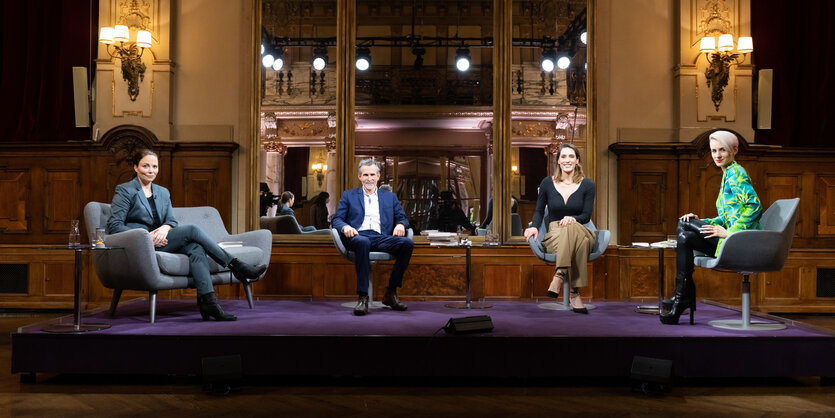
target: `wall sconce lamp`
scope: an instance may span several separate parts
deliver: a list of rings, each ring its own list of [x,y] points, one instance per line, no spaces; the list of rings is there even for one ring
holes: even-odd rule
[[[135,36],[136,42],[130,43],[130,32],[128,26],[122,25],[115,25],[115,27],[101,27],[100,31],[99,42],[106,45],[106,49],[109,55],[114,58],[120,59],[123,78],[128,84],[128,91],[131,101],[135,101],[139,93],[139,85],[140,81],[144,80],[145,64],[140,61],[145,48],[150,48],[152,40],[151,33],[146,30],[138,30]]]
[[[747,54],[753,51],[753,44],[752,37],[739,37],[737,45],[737,53],[730,52],[734,49],[733,35],[729,34],[721,34],[718,39],[718,48],[716,38],[712,36],[706,36],[701,39],[700,46],[700,52],[704,53],[709,65],[705,72],[707,86],[711,88],[711,98],[717,112],[723,99],[723,92],[728,83],[731,65],[738,65],[745,61]],[[743,55],[739,60],[739,54]]]
[[[321,187],[323,183],[325,173],[327,172],[328,168],[327,164],[316,163],[311,166],[312,169],[317,178],[318,184]]]
[[[517,165],[512,165],[511,168],[512,174],[516,175],[519,174],[519,169]]]

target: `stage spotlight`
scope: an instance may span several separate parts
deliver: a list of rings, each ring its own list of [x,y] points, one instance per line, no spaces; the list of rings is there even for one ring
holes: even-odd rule
[[[273,66],[275,59],[275,58],[272,54],[268,53],[262,56],[262,63],[265,68],[269,68]]]
[[[326,67],[328,63],[327,48],[323,47],[315,48],[313,58],[312,65],[315,70],[320,71]]]
[[[370,66],[371,57],[369,48],[361,47],[356,48],[356,61],[355,65],[358,70],[363,71],[367,70]]]
[[[557,67],[563,70],[567,69],[570,65],[571,64],[571,60],[568,56],[563,54],[557,59]]]
[[[415,70],[421,70],[423,65],[424,60],[423,56],[426,52],[425,48],[418,46],[413,47],[412,52],[415,56],[415,60],[413,65]]]
[[[272,67],[275,71],[280,71],[282,68],[284,63],[283,60],[283,48],[279,47],[275,52],[275,58]]]
[[[547,49],[543,49],[541,60],[541,67],[543,71],[547,72],[551,72],[554,70],[556,58],[556,52],[551,47]]]
[[[456,56],[455,61],[457,69],[462,72],[466,72],[470,66],[470,54],[468,48],[459,48],[456,52]]]
[[[580,39],[583,44],[587,44],[587,32],[585,31],[581,33],[580,38]]]

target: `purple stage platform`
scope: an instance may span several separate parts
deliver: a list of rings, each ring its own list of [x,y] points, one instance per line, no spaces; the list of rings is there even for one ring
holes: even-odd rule
[[[465,310],[446,308],[443,302],[407,302],[410,308],[403,313],[379,308],[364,317],[356,317],[338,301],[257,301],[253,310],[248,309],[245,301],[221,301],[224,309],[239,316],[236,322],[201,321],[195,301],[158,301],[156,324],[148,323],[147,300],[137,300],[121,303],[114,318],[101,311],[82,318],[84,323],[103,322],[113,325],[107,330],[75,334],[54,334],[41,331],[42,323],[23,327],[12,335],[12,373],[154,374],[165,375],[201,375],[201,358],[239,354],[244,375],[324,376],[478,376],[513,377],[584,376],[629,377],[633,355],[673,360],[673,375],[686,377],[835,376],[835,334],[786,321],[788,328],[780,331],[750,332],[723,330],[707,326],[711,319],[738,319],[740,312],[705,303],[698,304],[695,326],[688,325],[685,315],[678,326],[663,326],[656,315],[635,314],[636,302],[593,302],[597,307],[587,315],[538,308],[538,302],[494,302],[491,309]],[[493,332],[465,335],[448,335],[441,329],[450,318],[489,314],[494,326]],[[72,322],[71,314],[62,321]]]

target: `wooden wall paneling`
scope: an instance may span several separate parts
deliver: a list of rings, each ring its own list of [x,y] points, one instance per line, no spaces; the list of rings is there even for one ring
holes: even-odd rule
[[[789,199],[801,196],[802,173],[779,173],[771,172],[764,174],[765,180],[765,188],[760,196],[761,201],[764,209],[768,208],[771,204],[780,199]],[[802,220],[798,218],[798,223]]]
[[[619,260],[620,253],[616,247],[610,246],[601,258],[594,262],[601,264],[600,268],[595,269],[595,284],[602,283],[604,289],[602,293],[595,293],[597,297],[607,300],[622,300],[623,297],[620,291]]]
[[[30,169],[13,169],[0,167],[0,196],[4,196],[0,201],[0,233],[4,234],[13,233],[25,233],[29,231],[28,220],[29,213],[27,211],[29,207],[28,200],[29,193],[32,189]]]
[[[183,186],[184,190],[183,197],[183,206],[187,207],[204,206],[218,207],[221,203],[216,200],[217,196],[216,190],[217,182],[215,170],[207,169],[184,169],[182,173]]]
[[[801,266],[797,265],[786,266],[781,270],[777,272],[760,273],[757,282],[760,288],[758,293],[757,304],[780,304],[789,301],[795,301],[802,298],[801,289]]]
[[[502,265],[486,264],[484,268],[484,297],[516,299],[523,297],[522,292],[522,270],[520,265]]]
[[[298,297],[304,296],[309,297],[313,296],[314,267],[313,263],[307,262],[300,262],[296,263],[283,263],[273,267],[273,271],[268,273],[266,277],[254,284],[254,290],[257,290],[257,294],[264,295]]]
[[[642,301],[653,300],[657,300],[658,290],[658,262],[657,253],[652,250],[638,250],[626,257],[621,258],[620,269],[619,273],[623,295],[629,300]]]
[[[401,295],[426,300],[447,299],[464,297],[466,292],[466,254],[464,248],[445,248],[417,246],[404,277],[402,292],[397,293]],[[476,284],[475,278],[480,275],[480,268],[474,254],[471,258],[471,286],[472,294],[476,294],[476,289],[481,292],[480,286]],[[382,284],[387,283],[391,265],[386,271]]]
[[[550,264],[540,263],[541,264],[534,265],[530,268],[532,280],[531,289],[531,293],[525,296],[535,298],[542,298],[546,296],[546,292],[553,278],[555,271],[555,266]]]
[[[822,175],[818,175],[817,187],[818,203],[819,209],[817,235],[835,235],[835,174]]]
[[[44,268],[43,291],[43,296],[64,296],[72,298],[74,294],[74,272],[75,271],[74,262],[70,263],[64,262],[54,262],[48,261],[43,264]],[[68,277],[73,279],[73,280],[67,280]]]
[[[738,304],[741,297],[741,291],[742,275],[734,272],[723,272],[715,270],[696,267],[693,275],[693,279],[697,289],[696,293],[698,299],[704,299],[717,300],[724,303]],[[755,274],[751,276],[752,283],[756,279]]]
[[[226,157],[222,155],[204,155],[182,152],[172,157],[173,177],[174,181],[171,186],[172,196],[172,203],[176,206],[192,207],[197,206],[210,206],[217,209],[227,228],[231,223],[231,165]]]
[[[628,244],[632,242],[649,242],[663,240],[669,230],[671,220],[675,210],[678,190],[677,173],[675,169],[675,162],[668,160],[624,161],[620,171],[620,176],[628,176],[628,180],[619,187],[619,195],[623,201],[620,205],[621,215],[619,225],[620,229],[619,244]]]
[[[81,191],[81,170],[55,170],[47,168],[45,185],[46,191],[43,201],[44,206],[43,233],[60,233],[69,234],[71,220],[80,220],[82,216],[83,206]]]
[[[315,281],[316,288],[322,290],[314,292],[314,296],[319,297],[349,297],[354,298],[357,296],[356,289],[357,285],[356,274],[354,264],[346,262],[345,263],[333,264],[329,263],[320,265],[327,266],[326,274],[322,275],[320,280]],[[375,270],[375,282],[381,281],[376,277],[380,277]],[[378,288],[375,287],[375,293]],[[387,277],[383,280],[387,281]]]

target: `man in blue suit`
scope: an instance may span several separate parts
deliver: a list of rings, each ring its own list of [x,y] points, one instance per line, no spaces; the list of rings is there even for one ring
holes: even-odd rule
[[[332,221],[332,226],[341,232],[347,248],[355,252],[358,302],[352,313],[362,316],[368,313],[369,299],[368,295],[370,264],[369,255],[371,251],[386,252],[395,256],[395,262],[382,303],[397,311],[405,311],[408,307],[400,302],[396,294],[396,289],[401,286],[404,273],[409,263],[413,248],[413,241],[405,236],[409,225],[404,211],[395,194],[389,191],[376,188],[380,171],[380,164],[373,158],[361,160],[358,167],[358,177],[362,184],[361,188],[347,190],[343,193]]]

